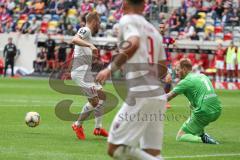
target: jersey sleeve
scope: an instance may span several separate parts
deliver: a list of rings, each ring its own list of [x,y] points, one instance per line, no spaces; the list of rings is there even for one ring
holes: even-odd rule
[[[78,37],[79,35],[81,39],[88,39],[90,35],[90,31],[89,31],[85,28],[80,28],[77,33]]]
[[[140,37],[139,28],[138,29],[137,24],[133,23],[131,19],[125,17],[125,19],[124,17],[121,21],[120,19],[120,23],[119,23],[121,27],[120,26],[121,30],[120,33],[121,33],[124,40],[126,40],[131,37],[134,36]]]
[[[184,79],[180,81],[177,85],[177,86],[174,87],[173,92],[177,94],[182,94],[188,90],[191,86],[190,87],[190,82],[187,80]]]

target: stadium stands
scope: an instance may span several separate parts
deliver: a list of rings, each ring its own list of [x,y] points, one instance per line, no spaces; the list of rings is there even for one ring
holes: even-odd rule
[[[234,37],[233,35],[238,35],[240,32],[239,28],[240,12],[239,5],[239,1],[229,0],[214,1],[210,0],[195,1],[191,0],[185,0],[180,8],[174,11],[168,23],[171,25],[173,18],[181,20],[181,11],[182,7],[187,13],[187,20],[184,25],[187,26],[187,22],[190,22],[198,36],[205,39],[210,39],[215,40],[222,39],[228,41],[233,39],[239,41],[239,36]],[[176,38],[182,39],[186,39],[193,38],[186,36],[179,36],[182,34],[177,34],[180,35]],[[204,37],[202,31],[205,31],[205,34],[214,33],[210,35],[212,37]],[[182,32],[180,28],[179,30],[175,30],[169,35],[176,35],[175,31]]]
[[[57,31],[57,27],[61,24],[58,22],[63,22],[65,26],[71,25],[74,31],[78,30],[83,15],[88,12],[95,10],[99,12],[103,21],[102,23],[106,23],[105,27],[106,26],[110,25],[110,30],[115,23],[119,20],[122,14],[121,7],[121,0],[79,0],[81,1],[73,0],[62,0],[58,1],[54,0],[47,1],[39,0],[34,1],[28,0],[11,1],[1,0],[0,3],[0,21],[1,19],[0,28],[0,33],[7,32],[16,32],[20,30],[24,22],[27,21],[27,17],[29,18],[29,22],[32,24],[33,20],[37,18],[37,22],[41,27],[34,31],[37,33],[39,31],[43,33],[47,33],[48,32],[53,34],[62,33],[64,31]],[[153,19],[152,17],[158,14],[159,11],[167,11],[166,1],[149,1],[146,5],[145,15],[150,17],[147,19]]]

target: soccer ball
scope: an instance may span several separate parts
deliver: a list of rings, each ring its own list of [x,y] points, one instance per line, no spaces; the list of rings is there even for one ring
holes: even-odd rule
[[[25,122],[27,125],[27,126],[31,127],[35,127],[39,125],[40,121],[40,117],[39,113],[35,112],[28,112],[25,117]]]

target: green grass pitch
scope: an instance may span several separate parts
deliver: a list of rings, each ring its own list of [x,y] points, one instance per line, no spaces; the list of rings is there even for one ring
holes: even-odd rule
[[[79,112],[81,107],[87,100],[83,97],[67,95],[58,93],[50,89],[47,80],[42,80],[22,79],[18,80],[10,79],[0,79],[0,160],[90,160],[110,160],[106,153],[106,139],[93,136],[92,133],[94,126],[94,120],[88,121],[84,124],[87,137],[86,141],[81,141],[77,140],[71,128],[71,122],[60,121],[55,115],[54,109],[56,104],[63,99],[74,99],[72,110],[74,112]],[[186,119],[184,117],[189,114],[188,103],[184,97],[180,96],[171,103],[172,108],[167,111],[168,118],[165,122],[164,144],[163,155],[168,159],[223,160],[240,160],[240,117],[240,91],[217,91],[223,106],[223,112],[221,118],[207,128],[207,132],[219,141],[221,145],[192,144],[190,143],[179,143],[175,141],[175,136],[179,128]],[[24,122],[24,115],[30,111],[35,111],[40,113],[41,117],[41,124],[35,128],[28,128]],[[104,127],[108,129],[115,114],[118,108],[104,116]],[[186,115],[178,118],[178,121],[172,119],[171,115]],[[109,91],[113,91],[112,85],[108,84],[104,88]]]

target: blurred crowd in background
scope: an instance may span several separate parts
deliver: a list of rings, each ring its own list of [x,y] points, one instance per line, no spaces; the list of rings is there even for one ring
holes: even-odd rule
[[[106,36],[107,32],[112,29],[114,24],[118,22],[122,15],[121,6],[122,0],[56,0],[0,0],[0,22],[1,20],[0,29],[0,33],[5,32],[20,32],[24,34],[28,33],[33,34],[38,32],[55,34],[74,35],[79,28],[85,25],[84,16],[87,13],[91,11],[96,11],[100,14],[101,18],[101,30],[98,36]],[[153,1],[149,0],[146,4],[144,15],[149,19],[154,19],[153,15],[155,15],[161,12],[167,12],[167,0],[157,0]]]
[[[28,33],[32,34],[41,32],[42,33],[60,34],[69,35],[74,35],[79,28],[85,25],[83,16],[90,11],[97,11],[101,16],[101,30],[98,36],[109,36],[113,27],[119,20],[122,15],[121,6],[122,0],[40,0],[0,0],[0,33],[7,32],[20,32],[24,34]],[[156,25],[164,23],[168,26],[168,30],[171,36],[180,39],[188,39],[197,40],[201,39],[206,40],[219,40],[217,39],[230,40],[235,39],[240,41],[240,0],[182,0],[181,7],[176,9],[168,8],[168,0],[147,0],[145,7],[144,14],[147,19]]]
[[[204,40],[229,40],[240,41],[240,0],[183,0],[180,8],[174,10],[167,22],[169,26],[170,34],[172,36],[179,39]]]

